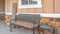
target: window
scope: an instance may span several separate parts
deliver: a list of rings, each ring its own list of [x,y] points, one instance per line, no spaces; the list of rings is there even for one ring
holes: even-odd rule
[[[37,0],[22,0],[21,6],[22,5],[26,5],[37,4]]]
[[[18,0],[18,8],[41,8],[42,7],[41,0]]]

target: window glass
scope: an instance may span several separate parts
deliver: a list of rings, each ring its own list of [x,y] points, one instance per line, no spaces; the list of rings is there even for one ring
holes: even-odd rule
[[[21,5],[28,5],[28,0],[21,0],[22,4],[21,2]]]
[[[29,4],[37,4],[37,0],[29,0]]]

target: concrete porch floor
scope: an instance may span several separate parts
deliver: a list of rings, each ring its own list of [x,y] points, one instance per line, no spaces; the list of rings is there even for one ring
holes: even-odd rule
[[[4,21],[0,21],[0,34],[32,34],[34,33],[30,30],[24,29],[23,28],[17,29],[18,28],[14,29],[13,28],[13,32],[10,32],[10,30],[9,26],[8,26],[4,24]],[[45,31],[44,34],[53,34],[49,31]],[[60,32],[59,30],[57,34],[60,34]],[[37,34],[37,33],[36,32],[36,34]],[[41,34],[42,34],[42,33],[41,32]]]
[[[5,25],[4,22],[5,21],[0,21],[0,34],[32,34],[32,31],[30,31],[23,29],[13,29],[13,32],[10,32],[10,30],[9,26]]]

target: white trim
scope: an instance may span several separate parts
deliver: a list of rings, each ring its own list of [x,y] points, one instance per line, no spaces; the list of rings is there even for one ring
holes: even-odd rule
[[[6,15],[12,15],[12,12],[7,12],[9,13],[5,12]],[[18,16],[18,13],[17,14]]]
[[[6,15],[12,15],[11,11],[10,13],[6,13]]]
[[[21,5],[21,0],[18,0],[18,8],[42,8],[42,4],[41,0],[37,0],[38,4],[32,5]]]
[[[47,17],[56,18],[60,18],[60,14],[44,14],[40,13],[42,14],[38,13],[17,13],[17,15],[20,14],[38,14],[42,17]],[[12,15],[12,13],[6,13],[6,15]]]
[[[7,12],[7,0],[5,0],[5,12]]]
[[[0,12],[0,14],[4,14],[6,12]]]
[[[60,14],[40,14],[42,18],[43,17],[47,17],[56,18],[60,18]]]

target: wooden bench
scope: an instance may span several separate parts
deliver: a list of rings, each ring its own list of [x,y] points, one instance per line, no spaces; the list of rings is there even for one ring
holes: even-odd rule
[[[12,32],[11,24],[12,26],[12,24],[16,25],[21,26],[25,28],[33,30],[33,34],[35,34],[34,30],[38,27],[39,24],[40,26],[40,15],[30,14],[18,14],[18,16],[17,16],[15,21],[13,20],[11,20],[10,27]],[[40,32],[38,33],[40,34]]]

